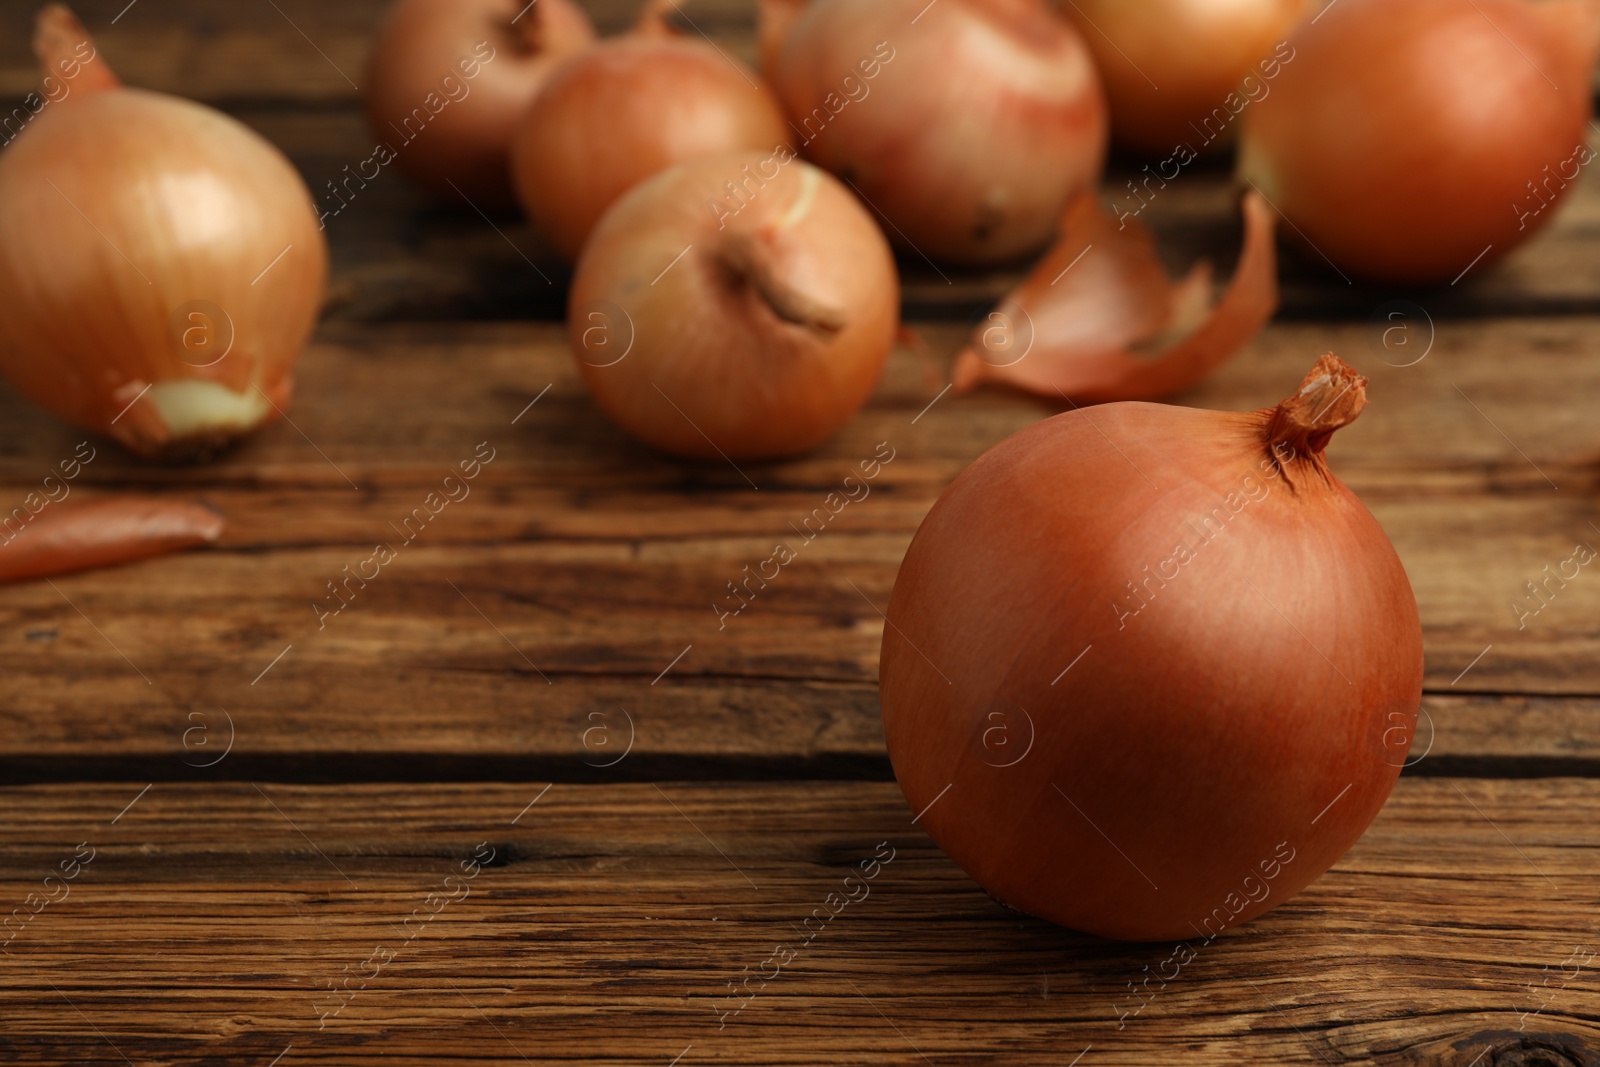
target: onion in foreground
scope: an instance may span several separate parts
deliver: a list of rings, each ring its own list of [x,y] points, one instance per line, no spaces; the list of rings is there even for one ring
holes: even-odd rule
[[[308,191],[290,163],[260,136],[219,112],[179,98],[121,87],[70,12],[53,5],[41,12],[35,46],[45,70],[71,79],[72,93],[43,109],[0,157],[0,369],[30,400],[74,424],[115,438],[140,455],[185,458],[225,445],[280,414],[292,389],[292,368],[314,325],[327,272],[327,249]]]
[[[1594,154],[1588,146],[1592,74],[1600,41],[1600,4],[1593,0],[1407,0],[1341,0],[1290,36],[1295,59],[1283,67],[1270,96],[1244,111],[1238,171],[1270,199],[1314,251],[1344,271],[1376,280],[1406,283],[1449,282],[1504,255],[1551,218],[1554,205]]]
[[[1324,356],[1292,398],[1255,413],[1225,413],[1132,402],[1082,409],[1040,422],[994,447],[959,476],[933,507],[913,540],[894,587],[881,653],[881,699],[888,750],[908,805],[940,847],[998,899],[1033,915],[1101,936],[1137,940],[1214,934],[1276,906],[1324,872],[1358,839],[1388,797],[1404,754],[1396,736],[1416,720],[1422,684],[1422,638],[1416,604],[1402,564],[1377,521],[1329,469],[1323,451],[1333,433],[1365,406],[1365,380],[1332,356]]]
[[[733,155],[682,164],[643,182],[618,201],[597,227],[576,268],[569,304],[568,333],[584,379],[600,407],[620,426],[655,448],[691,458],[773,458],[803,453],[831,435],[864,403],[876,384],[897,331],[898,285],[892,255],[880,231],[856,199],[829,175],[781,149],[772,155]]]
[[[509,205],[514,202],[509,176],[509,147],[516,124],[551,73],[563,60],[593,45],[597,35],[584,11],[570,0],[399,0],[387,17],[375,43],[363,81],[366,112],[375,135],[392,149],[397,168],[439,195],[455,198],[458,191],[476,204]]]
[[[798,13],[778,50],[774,81],[804,155],[848,181],[889,223],[889,233],[900,243],[933,259],[972,264],[1006,262],[1047,244],[1071,193],[1094,184],[1103,166],[1106,137],[1105,103],[1090,55],[1070,21],[1039,0],[897,0],[819,0]]]
[[[589,234],[609,206],[636,183],[677,163],[744,150],[770,151],[790,138],[774,94],[747,68],[704,41],[680,37],[671,29],[664,9],[658,3],[648,8],[632,34],[606,41],[565,65],[554,75],[521,120],[512,146],[512,174],[518,198],[533,222],[568,260],[575,260]]]

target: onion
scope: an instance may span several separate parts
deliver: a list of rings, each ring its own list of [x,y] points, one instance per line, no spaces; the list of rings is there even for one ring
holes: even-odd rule
[[[771,150],[790,139],[779,107],[770,90],[746,67],[704,41],[681,38],[669,28],[661,4],[649,8],[632,34],[606,41],[565,65],[549,81],[519,125],[512,147],[512,174],[518,197],[532,220],[567,260],[575,259],[590,231],[613,202],[637,182],[677,163],[744,150]]]
[[[458,192],[478,204],[509,205],[514,202],[508,171],[509,147],[517,122],[552,71],[568,57],[591,46],[597,37],[587,15],[571,0],[399,0],[381,28],[364,78],[366,111],[375,135],[393,150],[396,166],[435,193],[452,197]]]
[[[1269,95],[1283,56],[1273,50],[1308,9],[1307,0],[1101,0],[1073,0],[1066,7],[1092,52],[1104,83],[1110,109],[1112,138],[1119,144],[1142,153],[1166,153],[1183,143],[1197,149],[1232,135],[1232,117],[1250,103]]]
[[[1058,242],[1028,276],[975,330],[971,344],[958,356],[951,379],[959,395],[989,380],[1046,396],[1094,402],[1158,398],[1195,384],[1236,352],[1264,327],[1277,306],[1276,259],[1273,241],[1275,214],[1257,192],[1244,196],[1245,244],[1235,273],[1222,299],[1212,306],[1210,264],[1202,260],[1176,285],[1167,278],[1148,233],[1136,220],[1126,216],[1114,225],[1091,191],[1076,195],[1065,213]]]
[[[0,541],[0,582],[25,580],[120,564],[215,542],[225,528],[222,516],[203,504],[152,496],[119,496],[86,501],[74,501],[44,508],[36,517],[20,508],[4,518]]]
[[[43,110],[0,157],[0,368],[27,397],[64,419],[151,456],[189,457],[229,442],[276,416],[289,400],[294,362],[314,325],[327,272],[327,250],[309,194],[290,163],[266,141],[231,118],[189,101],[120,86],[99,57],[86,61],[71,95]],[[41,12],[35,47],[47,72],[94,52],[82,27],[67,9],[54,5]]]
[[[772,155],[742,154],[683,163],[640,184],[618,201],[596,228],[576,268],[569,304],[569,336],[583,376],[600,407],[623,428],[656,448],[687,457],[732,459],[788,456],[805,451],[827,438],[864,403],[877,382],[896,333],[899,286],[887,241],[856,199],[835,180],[782,148]]]
[[[1422,678],[1422,637],[1415,600],[1400,561],[1375,519],[1327,467],[1324,446],[1365,404],[1365,380],[1331,355],[1321,358],[1295,395],[1265,411],[1231,414],[1127,401],[1070,412],[1034,425],[997,445],[962,473],[939,499],[914,537],[893,590],[881,652],[882,711],[889,753],[907,803],[940,846],[999,900],[1079,931],[1123,939],[1185,938],[1261,914],[1321,875],[1355,842],[1388,797],[1401,763],[1385,733],[1418,714]]]
[[[1378,0],[1341,0],[1290,36],[1294,59],[1284,65],[1270,96],[1243,112],[1239,172],[1267,195],[1315,251],[1344,271],[1378,280],[1417,283],[1449,281],[1506,253],[1551,217],[1550,208],[1593,155],[1587,146],[1591,75],[1600,38],[1600,7],[1591,0],[1412,0],[1400,5]]]
[[[973,264],[1001,262],[1037,250],[1048,242],[1071,193],[1093,184],[1103,165],[1106,135],[1105,103],[1089,52],[1070,23],[1040,0],[874,0],[818,0],[796,18],[778,57],[774,82],[805,155],[845,179],[890,222],[890,233],[908,248],[936,259]]]
[[[763,76],[770,80],[775,77],[778,58],[794,22],[805,9],[806,0],[757,0],[757,46],[760,69]]]

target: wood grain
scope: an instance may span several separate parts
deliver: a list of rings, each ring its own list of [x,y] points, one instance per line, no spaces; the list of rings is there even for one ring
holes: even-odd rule
[[[1600,1039],[1593,873],[1600,850],[1600,784],[1590,781],[1404,780],[1371,831],[1325,878],[1269,914],[1208,944],[1135,1016],[1129,988],[1171,955],[1172,946],[1105,943],[997,907],[918,831],[893,784],[690,784],[523,787],[478,783],[423,787],[158,784],[121,815],[143,784],[6,789],[0,891],[18,904],[84,842],[94,857],[12,940],[0,962],[0,1047],[9,1062],[266,1062],[292,1044],[283,1062],[431,1062],[468,1053],[484,1062],[698,1063],[1063,1063],[1152,1064],[1181,1045],[1186,1063],[1355,1062],[1468,1065],[1483,1050],[1534,1038],[1574,1049],[1569,1059],[1489,1062],[1593,1063]],[[865,896],[806,944],[799,924],[885,843],[893,852]],[[722,1029],[730,982],[760,970],[778,945],[796,945],[796,958]],[[495,857],[471,879],[445,883],[483,842]],[[349,979],[347,998],[326,990]]]
[[[628,774],[885,774],[873,689],[884,607],[905,545],[942,487],[985,448],[1049,412],[1037,402],[997,392],[939,399],[920,359],[900,349],[869,409],[819,452],[791,463],[734,468],[674,463],[630,443],[592,408],[553,326],[327,327],[304,363],[292,417],[209,467],[148,467],[104,444],[76,483],[79,493],[129,485],[209,500],[230,516],[220,549],[9,590],[0,604],[0,655],[12,695],[0,712],[0,772],[16,777],[184,777],[203,756],[180,746],[191,714],[235,722],[236,746],[220,773],[303,779],[452,776],[474,760],[489,760],[502,777],[585,778],[592,755],[579,741],[593,714],[634,716],[637,752]],[[1425,620],[1427,687],[1440,695],[1438,767],[1454,772],[1568,773],[1595,760],[1594,697],[1600,694],[1600,583],[1584,572],[1520,629],[1510,602],[1596,531],[1597,444],[1584,412],[1600,403],[1600,373],[1583,319],[1440,325],[1429,356],[1410,368],[1385,365],[1360,326],[1278,325],[1185,402],[1239,410],[1272,403],[1320,350],[1340,351],[1373,377],[1373,405],[1333,445],[1334,468],[1374,509],[1406,563]],[[849,508],[739,617],[721,621],[712,604],[882,441],[897,449],[865,500]],[[366,588],[347,586],[350,606],[322,623],[312,604],[339,605],[326,586],[365,558],[483,440],[497,451],[467,499],[451,506]],[[83,438],[0,392],[0,416],[13,430],[0,463],[0,499],[19,501]],[[1507,711],[1477,726],[1455,725],[1464,694],[1543,694],[1538,730]],[[921,330],[939,361],[960,344],[960,329],[933,325]]]

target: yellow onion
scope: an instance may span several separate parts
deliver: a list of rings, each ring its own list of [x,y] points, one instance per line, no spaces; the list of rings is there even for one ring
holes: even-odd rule
[[[376,136],[394,150],[396,167],[442,197],[463,194],[476,204],[511,205],[514,201],[508,173],[509,147],[516,124],[552,71],[567,58],[591,46],[597,37],[587,15],[570,0],[400,0],[389,14],[375,44],[363,82],[367,116]]]
[[[1094,56],[1106,89],[1111,117],[1111,136],[1118,144],[1142,153],[1167,153],[1184,144],[1198,149],[1210,143],[1233,139],[1233,117],[1249,103],[1270,96],[1273,75],[1280,69],[1283,53],[1273,54],[1295,23],[1309,11],[1305,0],[1074,0],[1063,9],[1077,23]]]
[[[590,231],[613,202],[639,181],[680,162],[744,150],[772,150],[789,139],[782,113],[771,91],[746,66],[702,40],[679,37],[671,27],[662,3],[650,5],[631,34],[604,42],[572,60],[554,74],[521,121],[512,145],[512,175],[518,197],[531,219],[567,260],[575,260]]]
[[[1072,24],[1042,0],[819,0],[804,7],[783,35],[780,24],[794,14],[773,3],[762,9],[769,26],[764,52],[781,33],[773,79],[803,154],[843,178],[889,222],[888,233],[899,243],[934,259],[977,265],[1009,260],[1041,248],[1050,240],[1071,194],[1096,182],[1104,160],[1107,124],[1103,94],[1088,50]]]
[[[881,649],[881,698],[887,748],[910,810],[945,851],[998,899],[1031,914],[1101,936],[1138,940],[1211,936],[1276,906],[1325,871],[1362,835],[1393,787],[1422,694],[1423,642],[1417,607],[1401,561],[1375,518],[1331,470],[1323,453],[1331,437],[1363,410],[1366,380],[1329,354],[1318,361],[1294,395],[1272,408],[1241,414],[1126,401],[1068,412],[1032,426],[991,449],[958,477],[934,505],[913,539],[895,583]]]
[[[585,381],[602,410],[626,430],[658,449],[697,459],[773,458],[801,453],[829,437],[864,403],[876,384],[897,331],[898,287],[893,259],[885,238],[860,203],[832,177],[782,148],[769,155],[743,154],[686,162],[642,182],[615,204],[596,228],[576,267],[569,303],[569,337]]]
[[[226,444],[278,415],[291,394],[292,366],[314,325],[327,273],[327,250],[309,193],[290,163],[266,141],[226,115],[183,99],[119,86],[70,11],[55,5],[41,12],[35,46],[46,71],[58,70],[65,57],[88,55],[70,96],[43,109],[0,157],[0,369],[29,399],[74,424],[112,437],[146,456],[189,457]]]
[[[1239,174],[1262,191],[1287,218],[1291,232],[1343,271],[1382,281],[1409,283],[1451,282],[1505,254],[1550,219],[1555,205],[1595,155],[1588,146],[1592,75],[1600,39],[1600,5],[1593,0],[1339,0],[1289,37],[1292,60],[1284,63],[1269,96],[1244,110],[1239,152]]]

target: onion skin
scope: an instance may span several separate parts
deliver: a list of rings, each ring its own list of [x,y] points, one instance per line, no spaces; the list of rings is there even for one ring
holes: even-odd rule
[[[566,59],[594,45],[597,35],[587,15],[571,0],[542,0],[530,5],[514,0],[402,0],[393,7],[378,35],[363,82],[367,117],[376,137],[396,147],[395,166],[440,197],[464,195],[479,206],[509,206],[515,203],[508,172],[509,148],[516,125],[553,70]],[[438,115],[430,115],[415,143],[409,143],[404,124],[431,94],[444,102]],[[479,46],[486,42],[492,58],[479,64]],[[478,74],[464,78],[463,61]],[[452,88],[441,88],[446,76],[454,79]]]
[[[971,343],[958,355],[951,382],[958,396],[986,382],[1004,384],[1052,399],[1089,402],[1155,399],[1195,385],[1249,342],[1270,319],[1278,303],[1274,230],[1277,215],[1257,192],[1244,194],[1245,242],[1234,275],[1221,299],[1212,306],[1210,264],[1203,260],[1175,285],[1155,254],[1153,238],[1130,216],[1115,224],[1088,190],[1070,202],[1056,243],[1028,276],[974,331]],[[1168,341],[1158,352],[1148,350],[1159,338]]]
[[[683,163],[638,185],[614,206],[597,227],[576,268],[569,304],[568,334],[585,380],[598,405],[621,427],[657,449],[693,459],[764,459],[800,454],[827,439],[865,402],[876,384],[897,332],[898,285],[889,245],[859,202],[832,177],[798,159],[748,154]],[[736,213],[728,213],[728,182],[740,182],[751,194]]]
[[[778,55],[774,82],[804,155],[848,181],[889,222],[888,233],[898,243],[939,261],[978,265],[1008,261],[1037,250],[1049,241],[1071,193],[1095,183],[1104,163],[1107,123],[1104,98],[1089,52],[1070,22],[1039,0],[908,0],[817,0],[795,19]]]
[[[1498,259],[1554,215],[1551,206],[1587,159],[1590,80],[1600,39],[1600,6],[1590,0],[1412,0],[1402,5],[1373,0],[1339,0],[1312,26],[1304,23],[1289,39],[1297,55],[1275,80],[1271,96],[1244,110],[1238,171],[1267,195],[1316,251],[1346,272],[1379,282],[1444,283]]]
[[[780,109],[770,90],[749,70],[702,41],[669,36],[653,18],[641,24],[641,32],[606,41],[565,65],[550,79],[519,125],[512,147],[512,174],[518,198],[533,222],[567,260],[575,260],[589,234],[609,206],[636,183],[675,164],[742,150],[771,150],[790,139]]]
[[[1170,153],[1180,142],[1200,147],[1205,138],[1195,130],[1249,74],[1261,75],[1257,66],[1309,10],[1307,0],[1142,0],[1073,0],[1063,9],[1075,22],[1093,54],[1108,96],[1113,141],[1139,154]]]
[[[918,529],[893,589],[881,657],[882,710],[889,753],[908,805],[949,856],[1004,903],[1065,926],[1120,940],[1187,938],[1260,915],[1320,875],[1352,845],[1384,804],[1401,762],[1377,743],[1399,710],[1414,725],[1422,684],[1422,637],[1415,601],[1401,563],[1371,513],[1331,473],[1321,452],[1334,429],[1352,420],[1365,402],[1364,380],[1329,355],[1278,409],[1224,413],[1129,402],[1070,412],[1034,425],[990,450],[954,481]],[[1282,845],[1293,852],[1261,900],[1246,899],[1240,884]],[[1009,718],[1010,750],[994,743],[995,712]],[[1217,510],[1208,541],[1188,525]],[[1127,585],[1136,580],[1150,593],[1138,612]],[[1195,545],[1188,560],[1169,567],[1179,543]]]
[[[760,70],[764,78],[770,81],[775,78],[780,54],[794,22],[805,9],[806,0],[757,0],[757,41]]]
[[[0,582],[22,581],[120,564],[216,542],[226,525],[221,515],[203,504],[152,496],[120,496],[89,501],[52,504],[17,532],[8,527],[0,539]]]
[[[291,164],[265,140],[220,112],[174,97],[116,86],[110,75],[99,92],[80,85],[63,102],[46,107],[0,157],[0,369],[26,397],[70,423],[116,439],[144,457],[191,458],[223,446],[274,417],[289,402],[293,365],[315,324],[327,271],[327,247],[308,192]],[[86,39],[70,13],[57,6],[41,14],[41,50],[49,40]],[[224,355],[211,354],[231,337]]]

